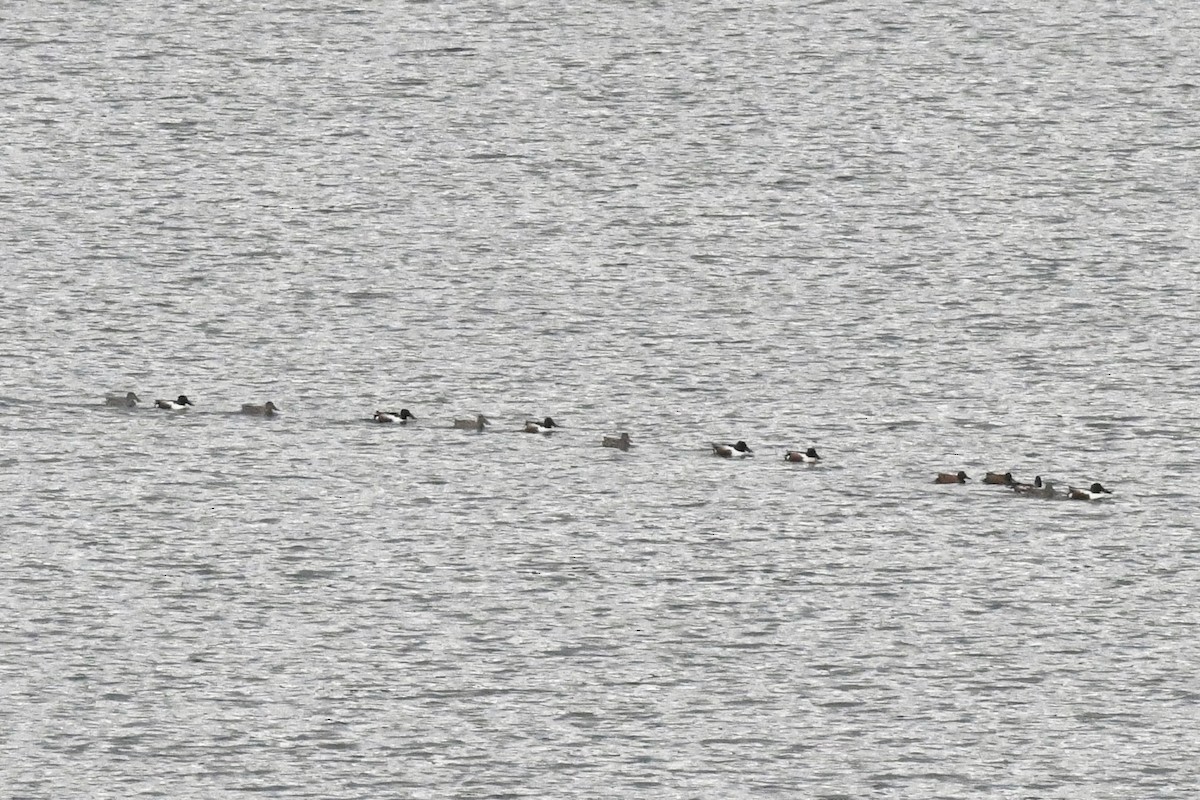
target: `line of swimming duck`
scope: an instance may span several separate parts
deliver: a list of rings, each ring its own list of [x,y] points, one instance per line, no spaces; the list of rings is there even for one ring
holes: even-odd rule
[[[735,443],[711,443],[712,450],[715,455],[727,459],[748,457],[754,455],[752,450],[743,440]],[[376,410],[371,420],[378,423],[395,423],[404,424],[417,418],[406,408],[402,408],[399,412]],[[526,433],[541,434],[549,434],[561,426],[548,416],[541,420],[526,420],[521,430]],[[454,419],[452,425],[454,429],[471,430],[482,432],[491,421],[480,413],[474,419],[468,418]],[[622,432],[615,436],[604,436],[601,441],[601,446],[627,451],[633,446],[629,432]],[[810,447],[805,451],[789,450],[784,454],[784,460],[799,463],[816,463],[821,459],[814,448]]]
[[[396,410],[375,410],[369,420],[375,423],[405,425],[418,419],[407,407]],[[717,456],[728,459],[751,457],[754,453],[747,443],[739,440],[735,443],[711,443],[712,453]],[[479,414],[472,418],[456,418],[452,420],[452,429],[482,432],[492,423],[485,415]],[[562,427],[548,416],[540,420],[526,420],[521,430],[526,433],[547,435]],[[814,447],[809,447],[805,450],[787,450],[782,457],[785,461],[793,463],[816,464],[822,459]],[[131,391],[124,395],[108,394],[105,398],[105,405],[135,410],[141,401],[137,394]],[[174,400],[155,399],[154,404],[155,409],[174,411],[184,411],[195,405],[186,395],[181,394]],[[602,436],[601,446],[617,449],[626,452],[633,446],[629,432],[621,432],[615,436]],[[251,415],[269,417],[279,413],[279,408],[273,402],[269,401],[262,405],[245,404],[241,408],[242,413]]]
[[[186,395],[181,394],[175,399],[155,399],[153,408],[169,411],[185,411],[195,405]],[[124,395],[114,394],[108,394],[105,398],[105,405],[130,409],[135,409],[141,401],[137,394],[131,391]],[[270,417],[279,412],[279,408],[270,400],[263,404],[243,404],[240,409],[241,413],[254,416]]]
[[[745,441],[740,440],[735,443],[712,443],[711,445],[714,455],[728,459],[752,457],[754,452]],[[815,448],[810,447],[805,450],[787,450],[783,455],[783,460],[794,463],[817,464],[821,459]]]
[[[1097,481],[1085,489],[1069,486],[1066,492],[1061,492],[1039,475],[1030,483],[1016,481],[1010,472],[1003,473],[987,472],[981,483],[1003,486],[1020,495],[1046,499],[1098,500],[1113,493]],[[711,443],[712,453],[719,458],[740,459],[754,456],[753,450],[745,441]],[[407,407],[399,410],[376,410],[370,419],[373,423],[405,425],[418,419]],[[804,450],[790,449],[784,452],[783,460],[787,462],[814,465],[822,461],[814,446]],[[472,418],[456,418],[452,420],[452,428],[480,433],[492,423],[485,415],[479,414]],[[526,433],[547,435],[562,427],[548,416],[540,420],[526,420],[521,430]],[[137,394],[131,391],[124,395],[108,394],[105,398],[105,405],[131,409],[137,408],[141,401]],[[241,406],[241,413],[254,416],[271,417],[281,412],[271,400],[263,404],[245,404]],[[185,394],[173,400],[155,399],[154,408],[170,411],[184,411],[195,405]],[[627,451],[632,447],[632,441],[629,432],[622,432],[615,436],[603,436],[601,446]],[[933,482],[937,484],[962,484],[972,479],[960,469],[957,473],[938,473]]]
[[[1112,490],[1105,488],[1100,482],[1094,482],[1087,488],[1078,488],[1070,485],[1065,492],[1058,491],[1050,481],[1044,481],[1039,474],[1031,484],[1014,480],[1012,472],[1000,473],[988,471],[982,480],[984,484],[1004,486],[1019,495],[1044,499],[1064,499],[1088,501],[1101,499],[1112,494]],[[938,473],[933,482],[937,484],[962,484],[972,479],[961,469],[956,473]]]

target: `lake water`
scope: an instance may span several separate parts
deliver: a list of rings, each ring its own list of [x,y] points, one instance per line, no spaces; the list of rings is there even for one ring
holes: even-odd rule
[[[1184,798],[1200,783],[1197,318],[1200,13],[1186,4],[1132,3],[366,3],[60,2],[12,2],[2,13],[0,196],[0,531],[0,781],[14,798],[271,797]],[[978,483],[985,469],[1114,491],[1102,502],[1047,502]],[[749,441],[754,458],[715,459],[711,441]],[[372,411],[406,406],[416,425],[373,425]],[[824,458],[817,467],[784,463],[785,449],[814,445]],[[562,427],[549,437],[520,433],[524,420],[551,415]],[[483,434],[451,429],[451,419],[483,413],[494,423]],[[144,401],[134,412],[103,405],[104,394],[132,390]],[[183,392],[196,406],[179,414],[149,407]],[[236,412],[269,399],[283,412],[267,420]],[[934,486],[935,473],[964,469],[975,482]],[[620,430],[633,436],[628,454],[599,445]]]

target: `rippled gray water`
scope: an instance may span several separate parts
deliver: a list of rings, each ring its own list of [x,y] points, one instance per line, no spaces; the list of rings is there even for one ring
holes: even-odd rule
[[[0,530],[0,783],[19,798],[140,797],[1191,797],[1197,786],[1197,401],[1197,153],[1200,14],[1185,4],[1127,3],[506,4],[96,3],[12,3],[1,12],[0,358]],[[961,469],[1113,487],[1103,503],[1037,501],[988,485],[932,486],[934,472]],[[146,401],[186,393],[197,405],[185,414],[104,407],[103,394],[134,390]],[[414,427],[372,425],[372,410],[406,406],[420,418]],[[754,459],[714,459],[710,441],[747,439]],[[782,463],[784,449],[815,445],[825,458],[817,468]],[[524,419],[551,415],[564,426],[549,438],[518,433]],[[449,429],[451,419],[483,412],[496,424],[482,435]],[[636,445],[628,454],[599,447],[600,437],[626,429]],[[285,412],[272,420],[234,413],[270,398]]]

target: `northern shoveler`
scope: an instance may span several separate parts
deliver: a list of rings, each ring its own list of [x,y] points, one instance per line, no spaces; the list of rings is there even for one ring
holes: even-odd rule
[[[1069,498],[1075,500],[1094,500],[1101,499],[1107,494],[1112,494],[1111,490],[1105,488],[1099,482],[1095,482],[1087,489],[1081,489],[1074,487],[1069,487]]]
[[[373,421],[380,423],[392,423],[397,422],[401,424],[406,424],[408,420],[415,420],[416,418],[408,409],[402,408],[399,412],[391,411],[385,411],[375,410],[373,417]]]
[[[809,447],[806,451],[794,450],[787,450],[784,455],[784,460],[795,463],[806,463],[813,464],[818,462],[821,458],[818,454],[814,447]]]
[[[195,406],[186,396],[181,394],[176,400],[171,400],[155,399],[155,406],[160,409],[176,411],[185,410],[190,406]]]
[[[725,458],[744,458],[752,455],[752,451],[745,441],[740,440],[734,444],[722,443],[712,443],[712,448],[715,455]]]
[[[546,434],[551,433],[554,428],[559,427],[552,418],[546,417],[542,422],[532,421],[526,421],[524,426],[523,431],[527,433],[539,433]]]

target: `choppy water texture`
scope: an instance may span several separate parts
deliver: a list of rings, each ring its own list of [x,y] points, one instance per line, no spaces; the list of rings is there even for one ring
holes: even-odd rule
[[[0,782],[15,797],[780,797],[1190,798],[1197,784],[1197,309],[1196,298],[1200,13],[1185,3],[710,3],[98,3],[12,2],[2,11],[0,225],[1,436]],[[934,472],[959,469],[1114,488],[1102,503],[1033,501],[989,485],[932,486]],[[134,390],[146,401],[186,393],[197,405],[185,414],[103,407],[103,394]],[[369,424],[374,409],[405,406],[420,418],[414,427]],[[754,459],[715,459],[710,441],[748,440]],[[552,415],[563,428],[549,437],[518,433],[524,418]],[[482,435],[450,429],[450,419],[484,412],[495,424]],[[285,412],[272,420],[243,417],[237,408],[271,399]],[[785,447],[819,448],[821,466],[784,464]],[[601,436],[630,431],[630,453],[599,447]]]

